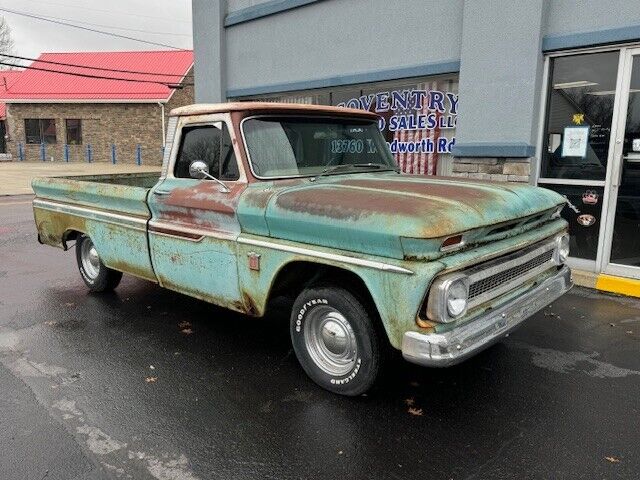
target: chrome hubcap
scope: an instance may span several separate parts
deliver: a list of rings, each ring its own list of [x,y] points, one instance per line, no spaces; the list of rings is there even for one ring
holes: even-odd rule
[[[82,242],[81,249],[81,260],[84,272],[92,280],[98,277],[100,270],[100,260],[96,249],[91,240],[87,238]]]
[[[309,312],[305,326],[304,335],[306,348],[315,364],[325,372],[333,376],[340,376],[348,374],[352,369],[357,356],[357,344],[355,335],[348,321],[341,313],[329,306],[320,305],[315,307]]]

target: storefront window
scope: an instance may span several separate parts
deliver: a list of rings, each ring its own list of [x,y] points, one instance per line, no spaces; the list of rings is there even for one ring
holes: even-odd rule
[[[558,57],[551,60],[551,79],[547,110],[545,143],[542,156],[541,177],[589,180],[604,180],[606,175],[607,160],[616,86],[617,69],[619,52],[610,52]]]

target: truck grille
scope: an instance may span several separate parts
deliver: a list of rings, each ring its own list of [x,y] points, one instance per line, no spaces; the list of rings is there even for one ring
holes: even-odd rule
[[[552,259],[553,251],[549,250],[529,260],[522,264],[513,267],[480,280],[470,285],[469,292],[469,299],[471,300],[484,293],[488,292],[505,284],[516,280],[536,268],[547,263]]]
[[[503,257],[481,264],[467,271],[469,282],[469,307],[473,307],[519,287],[536,276],[555,266],[553,255],[555,247],[555,241],[548,241],[521,250]]]

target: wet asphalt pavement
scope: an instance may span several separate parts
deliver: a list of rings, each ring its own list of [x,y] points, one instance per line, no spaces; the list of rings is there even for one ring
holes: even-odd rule
[[[577,288],[532,319],[506,341],[459,366],[443,370],[424,369],[395,359],[390,373],[375,391],[358,398],[341,398],[317,388],[300,369],[289,344],[286,312],[261,320],[250,319],[162,289],[150,283],[126,276],[114,294],[89,294],[76,270],[74,253],[38,245],[27,197],[4,197],[0,199],[0,479],[103,479],[120,478],[176,480],[209,479],[339,479],[638,478],[640,465],[640,302]]]

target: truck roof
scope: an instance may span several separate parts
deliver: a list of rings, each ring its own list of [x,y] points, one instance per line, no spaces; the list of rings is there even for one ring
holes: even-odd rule
[[[170,116],[185,116],[238,111],[256,113],[267,112],[288,113],[319,114],[338,115],[359,116],[373,119],[377,119],[378,115],[372,112],[356,109],[341,107],[314,105],[287,103],[265,102],[232,102],[228,103],[206,104],[207,103],[187,105],[170,110]]]

